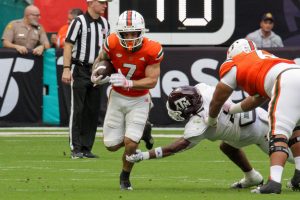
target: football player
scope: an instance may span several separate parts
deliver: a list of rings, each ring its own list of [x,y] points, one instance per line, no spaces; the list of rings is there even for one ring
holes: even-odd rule
[[[151,134],[150,126],[146,124],[151,105],[151,98],[149,93],[149,89],[154,88],[158,80],[160,73],[160,64],[163,58],[163,49],[160,43],[149,39],[144,36],[146,30],[144,20],[141,14],[132,10],[127,10],[120,15],[117,24],[117,28],[116,32],[109,35],[104,45],[104,50],[101,51],[94,66],[97,66],[96,63],[102,60],[109,60],[113,65],[117,73],[112,74],[109,79],[102,79],[101,75],[98,75],[99,66],[93,70],[91,78],[92,82],[96,84],[102,84],[108,81],[112,84],[112,89],[109,96],[109,100],[103,128],[104,144],[109,151],[116,151],[122,147],[126,147],[122,158],[123,162],[122,170],[120,174],[120,188],[126,190],[132,190],[130,179],[130,175],[133,164],[125,160],[125,155],[130,155],[136,152],[140,139],[144,138],[150,146],[152,137],[143,136],[143,132],[146,126],[147,131],[145,133]]]
[[[268,126],[267,112],[261,108],[246,113],[236,114],[228,114],[228,108],[234,103],[229,99],[224,106],[224,109],[218,117],[218,122],[216,127],[211,127],[206,124],[204,120],[208,114],[208,110],[215,88],[204,83],[201,83],[195,86],[185,86],[179,87],[170,93],[166,105],[169,116],[176,121],[181,121],[188,120],[184,130],[183,136],[173,143],[163,147],[158,147],[152,150],[145,152],[140,152],[125,157],[130,162],[138,162],[144,160],[166,157],[191,148],[198,144],[202,140],[207,139],[211,141],[222,140],[220,148],[244,173],[244,177],[230,186],[233,188],[247,188],[252,186],[256,186],[263,183],[263,178],[261,174],[252,167],[245,154],[241,148],[249,145],[256,144],[264,153],[269,154],[269,144],[267,140]],[[293,161],[291,156],[289,161]]]
[[[244,39],[239,39],[228,48],[227,59],[220,67],[220,81],[217,85],[213,98],[210,104],[209,113],[207,120],[208,124],[214,126],[217,122],[217,117],[222,108],[223,104],[237,87],[247,92],[250,96],[230,109],[230,113],[237,113],[251,110],[270,99],[268,112],[270,130],[268,136],[270,138],[269,142],[270,154],[270,175],[266,184],[253,190],[251,192],[268,194],[273,193],[280,194],[282,186],[281,181],[285,163],[289,155],[287,147],[291,147],[295,162],[295,171],[290,186],[294,189],[300,189],[300,131],[292,131],[300,126],[300,92],[300,65],[296,65],[294,61],[278,57],[264,50],[257,50],[254,42]]]

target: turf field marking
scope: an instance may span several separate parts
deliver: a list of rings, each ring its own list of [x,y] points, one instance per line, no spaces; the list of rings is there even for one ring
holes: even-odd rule
[[[66,132],[0,132],[0,137],[42,137],[68,137],[68,133]],[[160,138],[178,138],[182,136],[181,134],[152,134],[153,137]],[[97,132],[96,136],[101,137],[103,137],[103,133],[101,132]]]

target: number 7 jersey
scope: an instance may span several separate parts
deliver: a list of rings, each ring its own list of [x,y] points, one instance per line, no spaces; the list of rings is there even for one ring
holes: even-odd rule
[[[117,72],[119,68],[122,73],[127,79],[134,80],[139,80],[145,78],[145,70],[148,65],[152,65],[161,62],[163,58],[163,49],[160,43],[151,40],[145,37],[143,39],[142,45],[140,49],[134,52],[129,51],[120,45],[119,40],[116,34],[112,33],[113,34],[109,35],[104,45],[104,49],[109,56],[114,67]],[[123,95],[132,97],[145,95],[145,94],[149,93],[149,89],[135,89],[131,88],[129,89],[125,89],[121,87],[114,87],[113,85],[113,89],[117,92]]]

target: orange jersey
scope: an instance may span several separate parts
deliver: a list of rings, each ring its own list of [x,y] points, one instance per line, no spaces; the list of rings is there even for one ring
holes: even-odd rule
[[[255,51],[248,53],[242,53],[236,56],[231,59],[226,61],[221,65],[219,74],[221,79],[227,72],[229,72],[232,67],[236,66],[237,70],[236,79],[237,85],[247,92],[252,96],[258,94],[261,96],[268,97],[264,88],[264,84],[265,78],[269,70],[275,65],[279,63],[284,63],[295,64],[294,61],[276,57],[273,55],[265,51]]]
[[[163,49],[161,45],[157,42],[149,39],[145,37],[143,38],[142,47],[138,51],[134,52],[130,52],[123,47],[122,47],[116,34],[114,32],[108,36],[104,45],[104,49],[109,56],[114,67],[116,72],[120,69],[123,75],[128,79],[133,80],[137,80],[145,78],[145,69],[148,65],[152,65],[161,62],[163,58]],[[115,91],[126,96],[141,96],[146,94],[150,91],[147,89],[134,89],[130,88],[129,90],[119,87],[112,87]]]

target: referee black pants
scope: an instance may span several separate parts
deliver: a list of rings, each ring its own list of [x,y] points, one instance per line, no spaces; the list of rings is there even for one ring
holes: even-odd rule
[[[93,87],[93,83],[90,81],[91,71],[90,67],[80,66],[75,65],[73,72],[73,80],[71,96],[71,101],[70,124],[69,126],[70,130],[70,146],[72,151],[77,152],[91,152],[94,142],[97,128],[100,106],[100,86]]]

